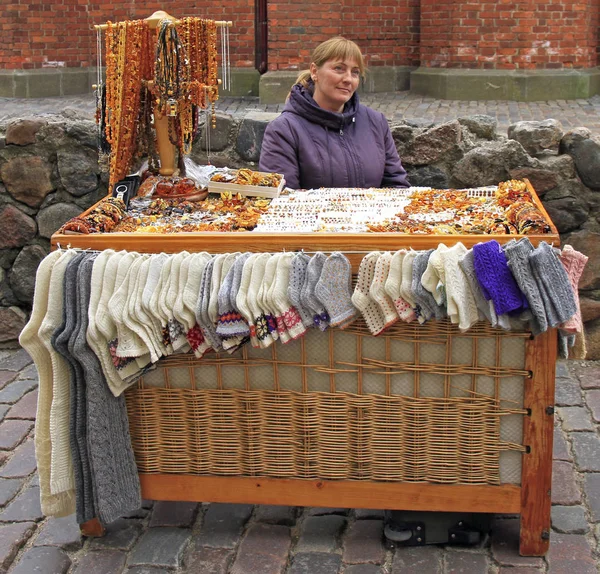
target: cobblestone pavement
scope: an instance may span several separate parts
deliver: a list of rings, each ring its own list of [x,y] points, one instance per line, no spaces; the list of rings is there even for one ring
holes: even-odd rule
[[[594,96],[589,99],[530,102],[496,101],[460,101],[438,100],[406,92],[392,92],[394,93],[364,94],[360,100],[367,105],[384,113],[388,119],[399,120],[403,119],[427,123],[438,123],[464,116],[478,114],[485,114],[497,118],[499,132],[505,132],[510,124],[523,120],[542,120],[550,118],[560,120],[565,130],[583,126],[600,135],[600,96]],[[82,113],[91,118],[94,116],[95,102],[92,94],[80,96],[33,99],[18,99],[0,98],[0,126],[11,118],[48,113]],[[241,98],[223,97],[217,103],[217,110],[237,116],[243,116],[252,111],[278,112],[282,110],[283,104],[266,105],[258,103],[258,98]]]
[[[163,573],[240,574],[467,574],[598,573],[600,559],[600,362],[558,362],[557,376],[551,546],[546,558],[528,558],[518,556],[518,518],[496,515],[492,534],[478,547],[431,546],[390,550],[382,544],[382,511],[283,507],[177,502],[146,502],[140,512],[109,525],[106,537],[82,540],[73,516],[61,519],[45,518],[41,515],[33,442],[33,431],[37,393],[37,372],[25,350],[1,350],[0,359],[0,571],[15,574],[114,574],[159,574]]]

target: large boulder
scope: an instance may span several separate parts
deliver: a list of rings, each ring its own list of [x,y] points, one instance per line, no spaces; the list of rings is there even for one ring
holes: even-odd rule
[[[496,118],[486,115],[475,114],[475,115],[458,118],[458,122],[465,127],[472,133],[478,137],[483,139],[492,140],[496,139],[497,122]]]
[[[580,305],[582,318],[583,322],[587,322],[595,320],[600,318],[600,301],[596,299],[589,297],[580,294]]]
[[[415,136],[401,156],[402,163],[409,165],[426,165],[434,163],[439,160],[452,151],[460,144],[462,137],[461,125],[456,120],[432,128]]]
[[[587,352],[586,359],[591,360],[600,360],[600,319],[596,319],[596,320],[586,323],[585,328]]]
[[[540,121],[523,121],[510,125],[508,129],[508,137],[519,142],[528,153],[532,156],[542,155],[549,152],[558,153],[560,143],[563,136],[563,131],[562,126],[558,120],[551,119]]]
[[[42,260],[47,255],[47,251],[39,245],[31,245],[24,248],[17,257],[9,274],[10,286],[16,297],[21,301],[25,303],[31,304],[33,300],[37,267]]]
[[[85,195],[95,190],[98,186],[98,174],[99,172],[97,151],[81,146],[70,145],[59,149],[57,153],[58,170],[61,182],[67,192],[76,197]]]
[[[213,130],[211,121],[207,129],[206,124],[202,121],[199,126],[200,136],[200,149],[207,151],[209,147],[212,152],[222,151],[229,145],[230,134],[233,124],[233,119],[231,115],[220,113],[216,113],[216,125]]]
[[[600,190],[600,144],[593,139],[579,138],[573,138],[569,144],[564,146],[566,151],[573,159],[578,173],[583,183],[588,187],[595,190]]]
[[[6,204],[0,208],[0,250],[22,247],[28,243],[35,237],[37,229],[36,223],[32,218],[25,214],[14,205]]]
[[[588,219],[588,210],[585,203],[579,199],[571,197],[564,198],[545,202],[544,206],[548,213],[552,221],[555,225],[559,233],[564,233],[578,229]]]
[[[47,121],[37,118],[26,118],[15,120],[8,125],[6,133],[6,145],[17,145],[21,146],[36,143],[36,135],[42,126],[46,125]]]
[[[539,197],[548,191],[555,188],[558,184],[559,179],[558,174],[550,170],[531,167],[519,167],[509,171],[510,178],[515,179],[521,179],[528,178]]]
[[[52,165],[46,160],[37,156],[16,156],[7,160],[0,169],[0,175],[8,191],[13,198],[32,207],[38,207],[49,193],[55,189],[52,179]]]
[[[586,255],[589,259],[579,282],[579,289],[583,290],[600,289],[600,233],[593,232],[588,230],[582,230],[570,235],[568,242],[575,249]]]
[[[449,179],[448,174],[438,167],[428,165],[428,166],[413,167],[409,165],[407,168],[408,179],[411,186],[418,187],[429,187],[437,189],[447,189],[449,186]]]
[[[27,322],[27,316],[20,308],[12,306],[14,307],[0,307],[0,324],[2,327],[0,330],[0,343],[4,344],[14,342],[16,346],[20,334]]]
[[[544,194],[544,202],[548,202],[554,200],[561,199],[569,197],[574,198],[584,198],[587,196],[592,194],[592,192],[586,189],[584,185],[577,179],[569,179],[561,182],[554,188]]]
[[[269,121],[276,118],[278,114],[262,112],[253,112],[247,114],[240,126],[237,137],[236,144],[236,151],[245,161],[252,162],[258,162],[260,157],[260,152],[265,130]]]
[[[63,203],[57,203],[40,210],[37,216],[37,220],[39,231],[39,235],[46,238],[50,238],[66,221],[81,214],[82,210],[79,206],[73,204]]]

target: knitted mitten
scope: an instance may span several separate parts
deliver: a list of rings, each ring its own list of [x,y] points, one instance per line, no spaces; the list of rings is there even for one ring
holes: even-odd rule
[[[241,275],[239,288],[236,297],[236,306],[248,324],[251,345],[255,348],[259,348],[260,346],[256,333],[256,327],[254,321],[254,315],[247,301],[248,293],[254,262],[261,254],[253,254],[248,257],[243,265]]]
[[[512,241],[505,245],[503,250],[506,256],[509,267],[519,287],[524,294],[527,300],[533,316],[532,325],[532,331],[535,335],[546,331],[548,327],[548,321],[542,297],[531,267],[529,256],[533,250],[533,246],[526,236],[518,241]]]
[[[324,262],[320,277],[315,287],[315,296],[324,305],[330,318],[330,326],[344,328],[352,322],[357,314],[352,302],[352,267],[346,256],[339,252],[334,252]]]
[[[278,324],[281,322],[285,325],[285,330],[291,339],[296,339],[305,334],[306,329],[297,310],[293,307],[288,297],[288,289],[291,264],[294,257],[294,253],[283,253],[279,259],[277,266],[273,288],[270,292],[276,311],[276,316]],[[282,336],[282,343],[284,341]]]
[[[403,261],[407,252],[404,248],[396,252],[392,256],[388,277],[385,283],[385,291],[394,303],[397,312],[399,316],[403,321],[410,322],[417,318],[412,307],[401,295],[402,271]]]
[[[390,265],[392,257],[390,252],[382,252],[377,260],[373,278],[369,290],[370,297],[378,304],[384,317],[385,327],[386,328],[397,322],[399,318],[392,300],[389,297],[385,291],[385,283],[388,277]]]
[[[301,317],[303,323],[306,328],[314,327],[312,312],[302,304],[301,297],[301,291],[305,280],[307,267],[310,260],[309,256],[302,252],[298,252],[294,257],[291,264],[288,291],[288,296],[291,303],[297,310]]]
[[[386,323],[385,318],[380,307],[370,296],[370,287],[373,281],[375,274],[375,269],[381,252],[371,252],[364,257],[359,267],[359,271],[356,285],[351,299],[353,304],[362,314],[367,326],[373,335],[378,335],[385,329]]]
[[[320,278],[323,266],[327,257],[321,252],[317,252],[311,258],[307,266],[305,279],[300,293],[301,303],[304,307],[310,310],[313,316],[313,324],[321,330],[325,330],[329,325],[330,318],[323,305],[315,294],[315,288]]]

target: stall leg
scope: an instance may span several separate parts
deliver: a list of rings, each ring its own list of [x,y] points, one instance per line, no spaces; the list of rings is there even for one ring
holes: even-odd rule
[[[94,518],[84,523],[80,524],[80,531],[82,536],[89,537],[100,537],[104,536],[105,532],[105,528],[99,520],[98,518]]]

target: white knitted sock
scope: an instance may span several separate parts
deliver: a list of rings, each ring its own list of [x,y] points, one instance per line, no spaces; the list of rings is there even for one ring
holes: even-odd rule
[[[391,253],[386,251],[380,254],[376,262],[373,278],[369,290],[369,295],[379,306],[384,316],[385,328],[387,328],[399,320],[393,301],[389,297],[385,291],[385,286],[389,273],[390,265],[392,257]]]
[[[253,312],[250,307],[247,299],[254,263],[260,254],[252,254],[246,261],[243,267],[239,290],[236,296],[236,305],[242,315],[248,323],[250,332],[250,341],[252,346],[256,348],[260,347],[259,342],[257,338]]]
[[[380,307],[370,296],[370,287],[375,275],[375,268],[381,252],[371,252],[364,257],[360,264],[357,282],[354,292],[352,296],[352,301],[355,307],[360,310],[369,329],[373,335],[378,335],[385,329],[385,319]]]
[[[407,252],[406,248],[395,252],[392,256],[389,273],[385,285],[385,290],[388,295],[393,301],[400,319],[406,322],[410,322],[417,319],[413,309],[407,301],[403,299],[400,292],[402,280],[402,271],[403,261]]]
[[[288,297],[290,301],[300,314],[303,323],[306,328],[314,327],[313,316],[311,311],[302,304],[301,297],[301,291],[305,280],[307,267],[311,257],[302,252],[297,252],[292,261],[290,272],[290,276],[288,288]]]
[[[266,348],[270,346],[274,340],[269,330],[266,317],[264,311],[259,304],[258,296],[263,280],[267,263],[272,255],[268,253],[261,253],[254,261],[252,267],[252,272],[246,298],[248,306],[252,313],[256,330],[256,335],[260,348]]]
[[[269,333],[274,341],[280,339],[280,326],[277,321],[277,313],[270,295],[270,291],[274,283],[276,268],[281,253],[272,254],[266,264],[261,286],[258,291],[258,304],[265,316]],[[282,325],[284,332],[286,327]],[[283,338],[286,338],[285,333]]]
[[[444,304],[446,299],[445,288],[445,271],[441,259],[441,253],[447,251],[448,248],[443,244],[439,244],[436,250],[434,250],[430,257],[426,268],[421,279],[421,284],[425,289],[431,293],[437,305],[440,306]]]
[[[210,343],[206,340],[198,323],[196,317],[196,311],[198,307],[202,274],[205,266],[212,257],[209,253],[205,252],[192,254],[189,261],[188,276],[183,292],[183,302],[184,306],[187,311],[183,316],[184,320],[187,316],[189,322],[183,326],[186,330],[186,337],[196,357],[200,358],[211,348]]]

